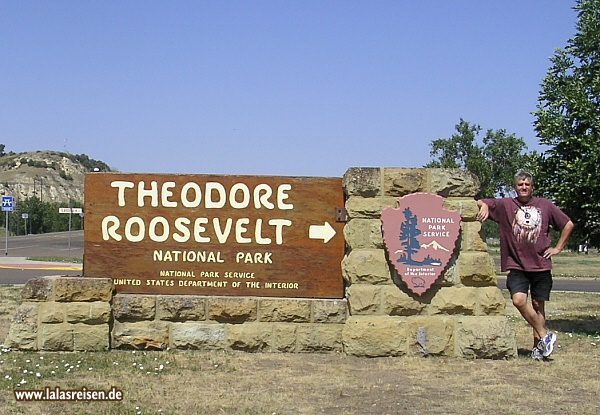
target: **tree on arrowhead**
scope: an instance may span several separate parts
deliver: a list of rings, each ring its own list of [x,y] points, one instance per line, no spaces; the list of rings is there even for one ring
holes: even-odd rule
[[[417,237],[421,232],[417,227],[418,220],[416,216],[412,214],[411,210],[407,207],[403,212],[407,220],[401,224],[401,228],[400,237],[401,245],[405,248],[405,252],[399,260],[401,262],[411,264],[417,264],[412,258],[412,255],[418,252],[421,247]]]

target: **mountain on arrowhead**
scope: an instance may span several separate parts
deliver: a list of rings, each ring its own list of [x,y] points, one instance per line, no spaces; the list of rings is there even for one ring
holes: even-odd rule
[[[427,244],[422,244],[421,247],[422,248],[426,249],[441,250],[448,252],[450,251],[448,249],[444,247],[435,240],[434,240]]]

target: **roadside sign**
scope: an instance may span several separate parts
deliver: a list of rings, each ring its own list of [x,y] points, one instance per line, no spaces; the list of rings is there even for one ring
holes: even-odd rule
[[[68,233],[69,231],[68,247],[69,253],[71,249],[71,214],[80,214],[80,216],[83,212],[83,210],[84,209],[80,208],[61,207],[60,209],[59,207],[59,213],[65,213],[69,214],[69,221],[68,228],[69,226]]]
[[[75,208],[61,207],[63,208],[59,208],[59,213],[69,213],[79,214],[83,213],[83,209],[81,208]]]
[[[112,277],[118,293],[254,296],[319,298],[343,298],[343,282],[341,264],[345,252],[344,223],[336,219],[336,212],[345,205],[341,178],[303,177],[192,175],[98,173],[85,176],[85,238],[84,277]]]
[[[14,198],[11,196],[2,196],[2,211],[6,211],[5,228],[6,229],[5,236],[5,255],[8,255],[8,236],[10,227],[9,226],[9,212],[12,212],[14,209]]]
[[[14,209],[14,198],[11,196],[2,196],[2,211],[12,212]]]
[[[29,214],[27,213],[22,213],[22,219],[27,219],[29,218]]]

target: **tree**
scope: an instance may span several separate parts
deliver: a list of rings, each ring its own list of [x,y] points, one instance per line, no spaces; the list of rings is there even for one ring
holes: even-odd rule
[[[504,129],[496,130],[488,129],[480,145],[477,140],[482,128],[478,125],[472,125],[461,118],[459,124],[455,125],[456,132],[448,139],[437,139],[432,141],[430,155],[438,159],[429,163],[424,167],[464,168],[475,174],[479,178],[481,186],[478,197],[486,197],[505,196],[513,189],[514,174],[520,169],[530,169],[535,159],[523,151],[527,148],[523,139],[507,133]]]
[[[539,138],[540,144],[550,146],[540,155],[540,186],[548,196],[569,215],[576,225],[575,234],[573,240],[581,242],[588,240],[595,246],[600,245],[600,183],[597,173],[600,162],[600,0],[578,0],[574,8],[578,13],[576,33],[564,49],[557,49],[551,60],[551,65],[541,85],[534,125]]]
[[[412,255],[417,253],[421,247],[417,237],[422,232],[417,228],[418,222],[417,217],[412,214],[411,210],[408,207],[403,211],[406,221],[401,224],[401,230],[400,237],[401,245],[405,248],[404,253],[398,261],[399,262],[405,263],[413,265],[418,264],[412,259]]]
[[[30,231],[35,234],[66,231],[68,230],[69,214],[59,214],[60,207],[82,207],[81,202],[71,200],[68,204],[64,203],[50,203],[42,201],[38,198],[34,196],[21,201],[17,204],[14,214],[14,219],[9,220],[11,228],[16,235],[29,232]],[[71,229],[83,229],[83,221],[80,215],[76,214],[71,214]],[[22,218],[22,213],[27,213],[28,217],[27,231],[25,228],[25,222]],[[0,216],[0,223],[3,223],[2,218]]]

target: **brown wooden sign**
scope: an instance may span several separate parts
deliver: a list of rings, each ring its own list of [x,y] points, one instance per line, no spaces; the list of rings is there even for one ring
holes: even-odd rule
[[[117,291],[124,293],[220,295],[332,298],[343,298],[341,266],[344,250],[343,223],[336,222],[336,209],[344,206],[341,178],[315,178],[244,176],[90,173],[85,178],[85,238],[84,277],[113,277]]]

